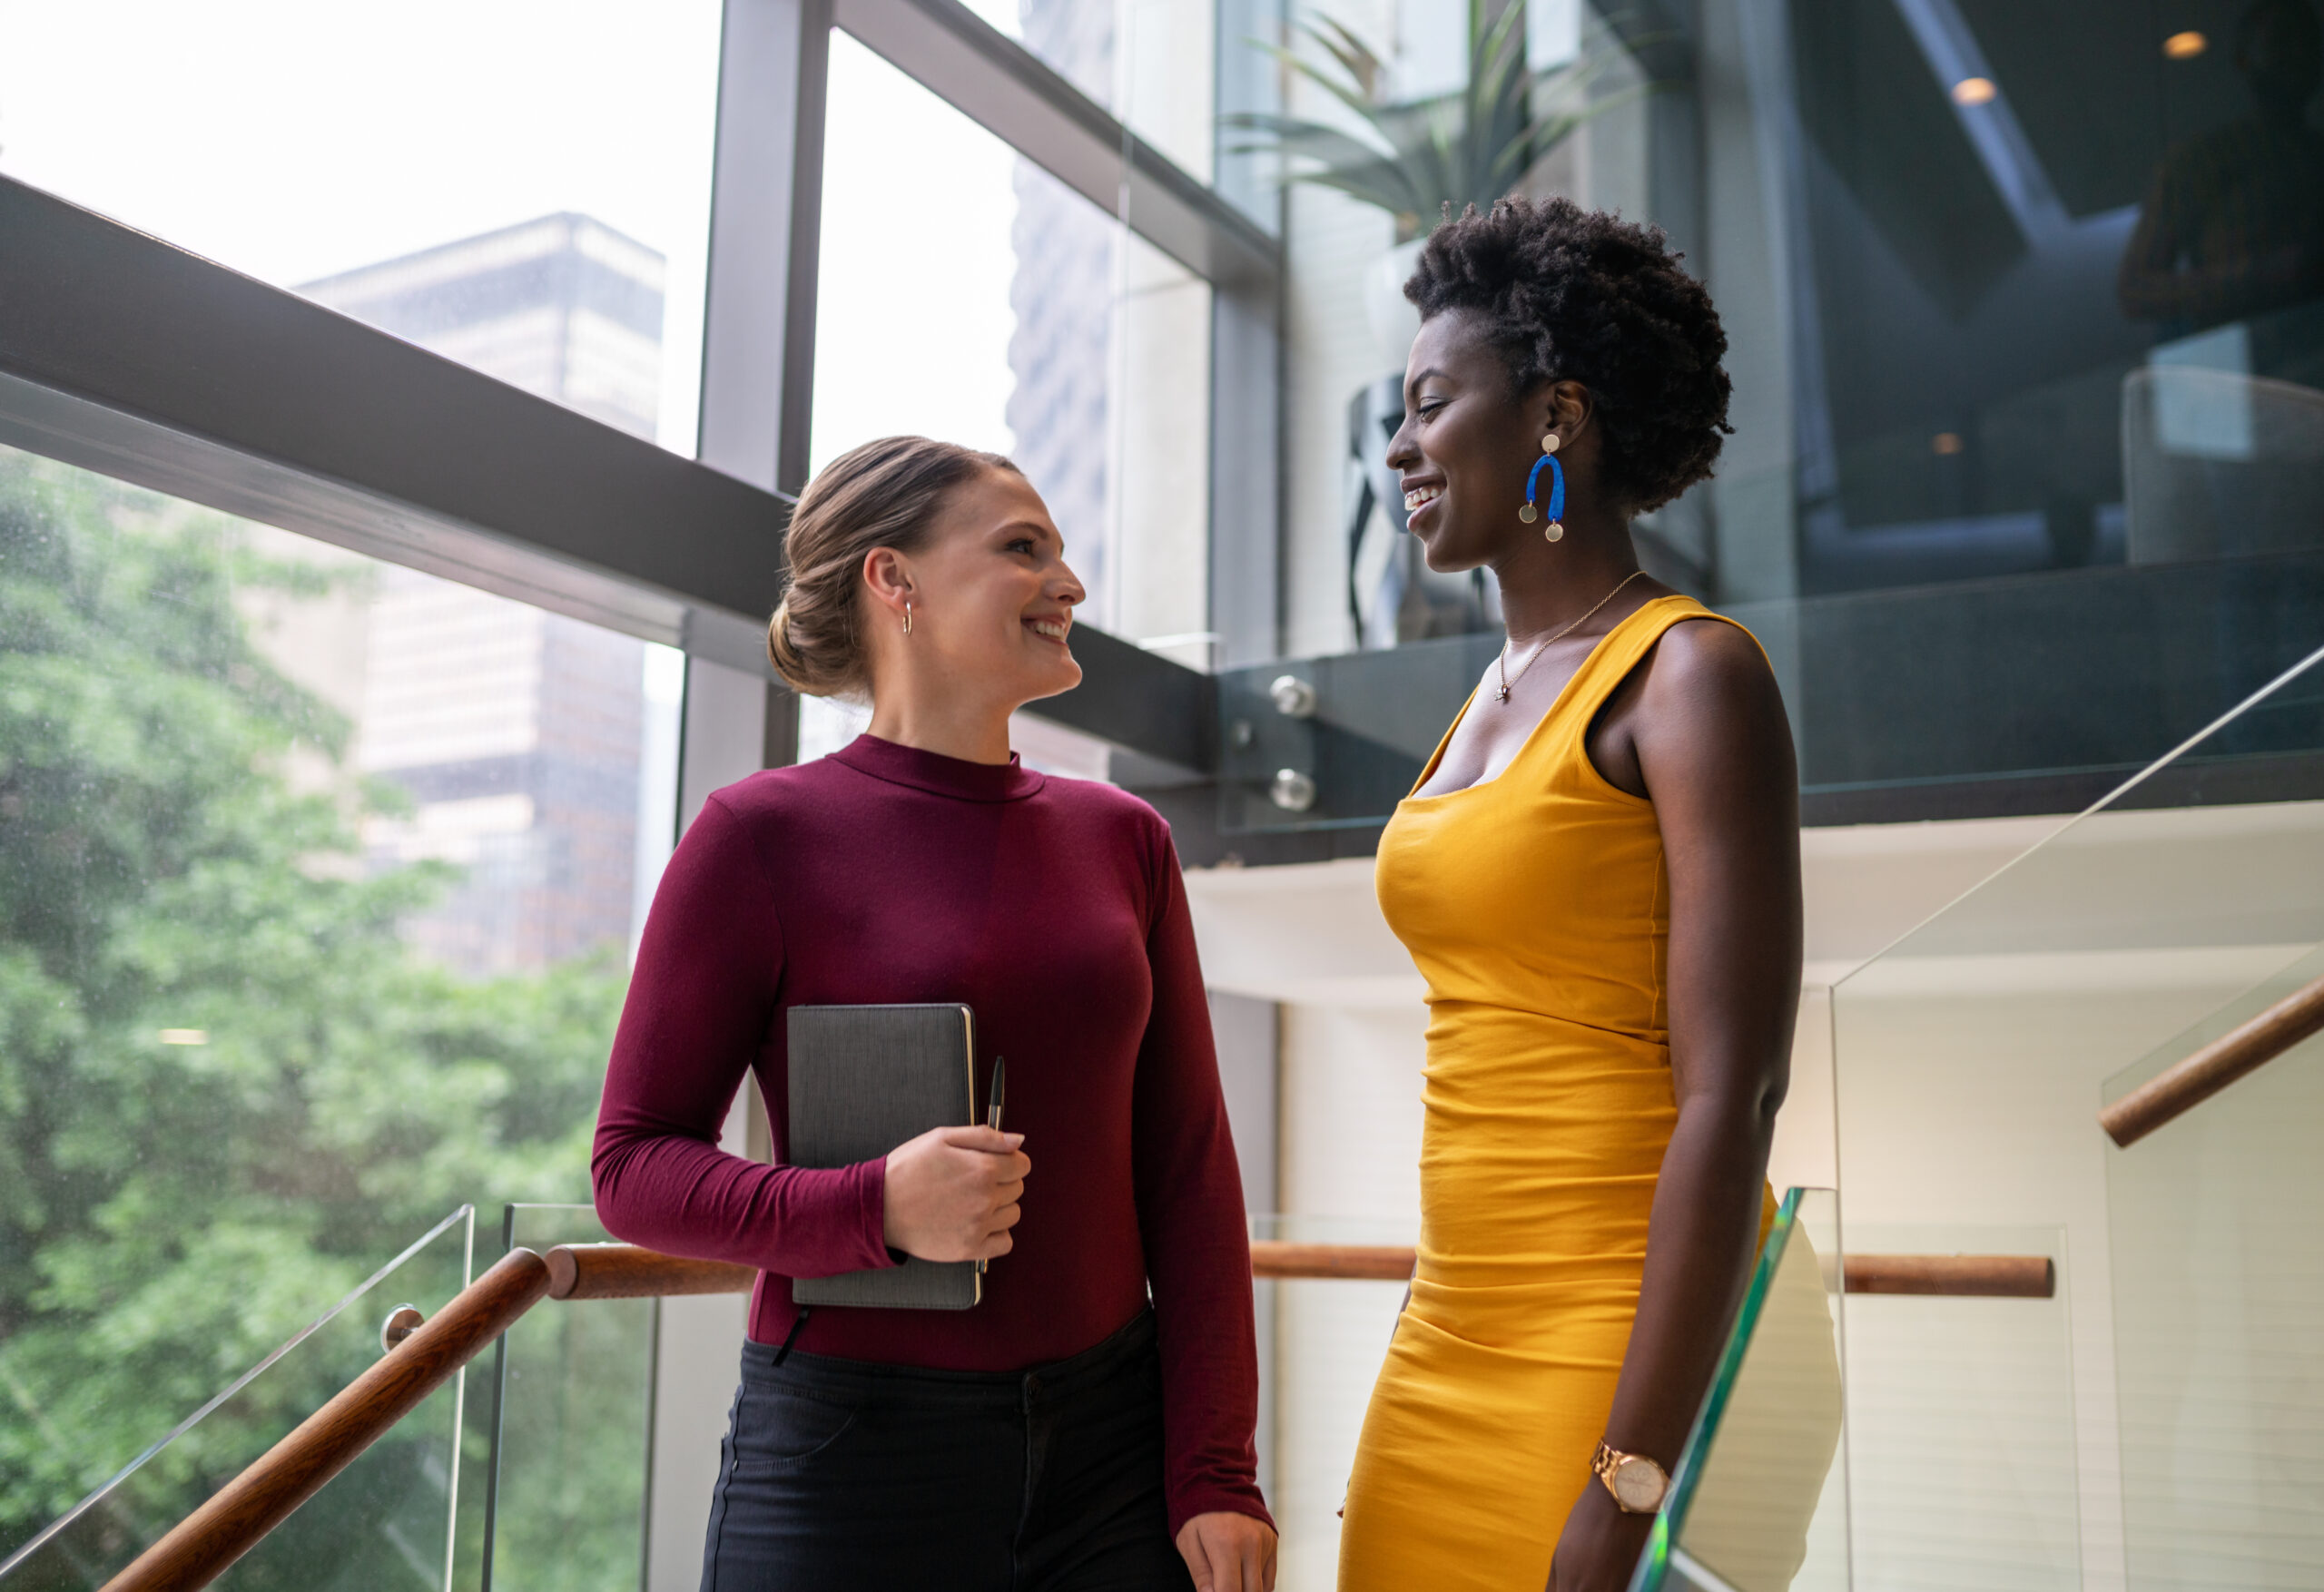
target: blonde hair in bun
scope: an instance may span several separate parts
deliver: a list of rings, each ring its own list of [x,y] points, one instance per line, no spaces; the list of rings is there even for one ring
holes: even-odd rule
[[[861,627],[862,568],[866,555],[882,547],[911,554],[924,545],[947,494],[990,470],[1018,470],[1006,457],[916,436],[897,436],[863,444],[833,460],[816,475],[799,499],[784,539],[789,568],[784,593],[769,624],[766,653],[783,683],[803,694],[821,696],[862,693],[870,683]]]

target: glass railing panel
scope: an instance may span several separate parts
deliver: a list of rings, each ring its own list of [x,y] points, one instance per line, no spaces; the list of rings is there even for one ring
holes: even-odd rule
[[[2324,933],[2324,804],[2242,776],[2279,757],[2279,731],[2309,714],[2320,673],[2311,657],[2122,786],[1836,983],[1831,999],[1839,1159],[1850,1254],[1877,1251],[1874,1230],[2034,1228],[2053,1235],[2060,1266],[2050,1341],[2063,1332],[2065,1351],[1976,1339],[2021,1306],[1991,1301],[1945,1341],[1950,1360],[1905,1353],[1852,1360],[1856,1399],[1892,1425],[1863,1430],[1868,1484],[1887,1453],[1960,1454],[1958,1486],[1915,1485],[1908,1471],[1861,1489],[1858,1516],[1917,1563],[1951,1565],[1936,1586],[1991,1587],[2004,1571],[2045,1587],[2107,1574],[2134,1553],[2149,1565],[2202,1553],[2191,1518],[2141,1502],[2209,1444],[2264,1466],[2269,1442],[2214,1420],[2201,1443],[2190,1424],[2153,1424],[2165,1393],[2115,1357],[2164,1352],[2137,1335],[2152,1304],[2165,1344],[2191,1328],[2188,1309],[2244,1313],[2260,1295],[2232,1266],[2207,1271],[2221,1291],[2200,1304],[2156,1305],[2153,1283],[2115,1273],[2135,1250],[2142,1264],[2169,1265],[2151,1253],[2187,1247],[2189,1214],[2263,1202],[2271,1138],[2182,1165],[2139,1198],[2184,1206],[2171,1218],[2127,1217],[2122,1175],[2150,1176],[2109,1145],[2096,1118],[2107,1096],[2188,1053],[2209,1029],[2296,985]],[[2042,1430],[2073,1430],[2073,1464],[2044,1457],[2021,1476],[2013,1413]],[[2324,1428],[2323,1376],[2277,1383],[2285,1427]],[[2218,1334],[2211,1364],[2230,1381],[2260,1376],[2251,1341]],[[1982,1398],[2011,1458],[1984,1453],[1959,1424]],[[1926,1389],[1974,1368],[1989,1390],[1935,1405]],[[2071,1475],[2073,1509],[2044,1489]],[[2116,1485],[2117,1469],[2142,1465],[2146,1480]],[[1869,1570],[1876,1545],[1860,1540],[1859,1567]]]
[[[1706,1592],[1846,1592],[1850,1586],[1847,1465],[1842,1456],[1846,1422],[1841,1367],[1837,1200],[1831,1191],[1793,1189],[1781,1203],[1688,1445],[1672,1473],[1672,1494],[1631,1583],[1634,1592],[1700,1587]]]
[[[0,1583],[15,1592],[75,1592],[101,1587],[191,1511],[379,1359],[382,1324],[393,1308],[409,1303],[431,1318],[471,1280],[473,1218],[465,1205],[439,1223],[255,1365],[248,1368],[118,1470],[73,1502],[0,1565]],[[246,1592],[448,1588],[451,1585],[453,1531],[461,1476],[458,1442],[464,1382],[457,1375],[329,1483],[215,1584]],[[22,1429],[34,1435],[60,1430],[41,1409],[29,1409]],[[234,1278],[222,1274],[217,1286],[231,1292]]]
[[[586,1191],[586,1140],[628,974],[624,955],[675,833],[681,653],[25,452],[0,447],[0,1559],[343,1296],[446,1211],[485,1190],[556,1174]]]
[[[2309,1038],[2125,1148],[2105,1147],[2127,1573],[2132,1592],[2178,1592],[2183,1588],[2284,1588],[2324,1585],[2324,1341],[2316,1327],[2324,1312],[2324,1164],[2315,1135],[2324,1118],[2324,1039]],[[2324,949],[2295,962],[2104,1082],[2109,1104],[2324,972]]]
[[[2038,1256],[2051,1262],[2058,1291],[2048,1298],[1966,1297],[1854,1292],[1846,1300],[1850,1482],[1855,1563],[1866,1587],[1914,1585],[2069,1592],[2083,1586],[2076,1419],[2063,1235],[2059,1227],[1865,1223],[1848,1223],[1848,1256]]]
[[[529,1312],[504,1335],[495,1360],[486,1587],[488,1592],[627,1592],[640,1586],[644,1558],[657,1300],[552,1302]],[[544,1252],[558,1244],[610,1241],[590,1205],[511,1204],[504,1214],[502,1245]]]
[[[1406,1279],[1256,1278],[1254,1288],[1261,1373],[1257,1443],[1261,1483],[1280,1529],[1278,1592],[1329,1592],[1337,1583],[1341,1509],[1362,1424],[1405,1295]],[[1411,1249],[1417,1243],[1419,1220],[1318,1214],[1263,1214],[1250,1219],[1254,1241]]]

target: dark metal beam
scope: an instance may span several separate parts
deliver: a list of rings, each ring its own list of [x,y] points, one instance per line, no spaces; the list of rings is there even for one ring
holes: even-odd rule
[[[1065,695],[1030,703],[1025,711],[1177,768],[1206,773],[1216,767],[1216,679],[1091,627],[1078,624],[1073,627],[1073,653],[1084,670],[1083,684]]]
[[[769,493],[18,182],[0,177],[0,372],[271,467],[409,511],[449,535],[464,530],[749,621],[772,611],[778,591],[783,506]],[[135,475],[133,458],[115,461],[113,473]]]

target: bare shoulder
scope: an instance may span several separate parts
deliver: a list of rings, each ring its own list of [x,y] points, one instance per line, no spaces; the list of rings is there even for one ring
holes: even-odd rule
[[[1750,634],[1732,624],[1709,618],[1676,623],[1659,640],[1644,683],[1635,732],[1641,767],[1650,790],[1660,773],[1663,793],[1697,788],[1730,794],[1729,781],[1796,791],[1797,770],[1787,716],[1781,692],[1765,655]]]
[[[1660,705],[1740,705],[1747,703],[1780,702],[1779,692],[1766,656],[1754,638],[1739,626],[1723,620],[1707,617],[1684,619],[1671,625],[1658,641],[1646,682],[1646,699]]]

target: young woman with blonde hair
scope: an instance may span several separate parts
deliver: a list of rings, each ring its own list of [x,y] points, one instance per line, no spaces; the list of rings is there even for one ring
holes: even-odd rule
[[[823,760],[756,774],[712,796],[673,856],[652,909],[612,1058],[594,1159],[597,1206],[610,1232],[655,1249],[761,1268],[705,1549],[704,1591],[922,1587],[1019,1592],[1180,1587],[1254,1592],[1272,1585],[1275,1534],[1253,1478],[1256,1379],[1246,1219],[1183,886],[1167,827],[1147,805],[1108,785],[1038,774],[1010,753],[1009,714],[1079,683],[1069,632],[1082,593],[1041,499],[1007,459],[921,438],[887,437],[831,463],[803,495],[787,537],[792,582],[768,634],[775,670],[803,693],[869,693],[870,732]],[[784,1165],[785,1010],[794,1005],[945,1002],[973,1007],[982,1063],[1008,1057],[1007,1129],[940,1127],[859,1165],[825,1171]],[[894,1264],[902,1256],[990,1262],[982,1303],[960,1312],[793,1307],[790,1280]],[[777,1161],[763,1165],[720,1151],[718,1130],[746,1071],[754,1073],[774,1119]]]

